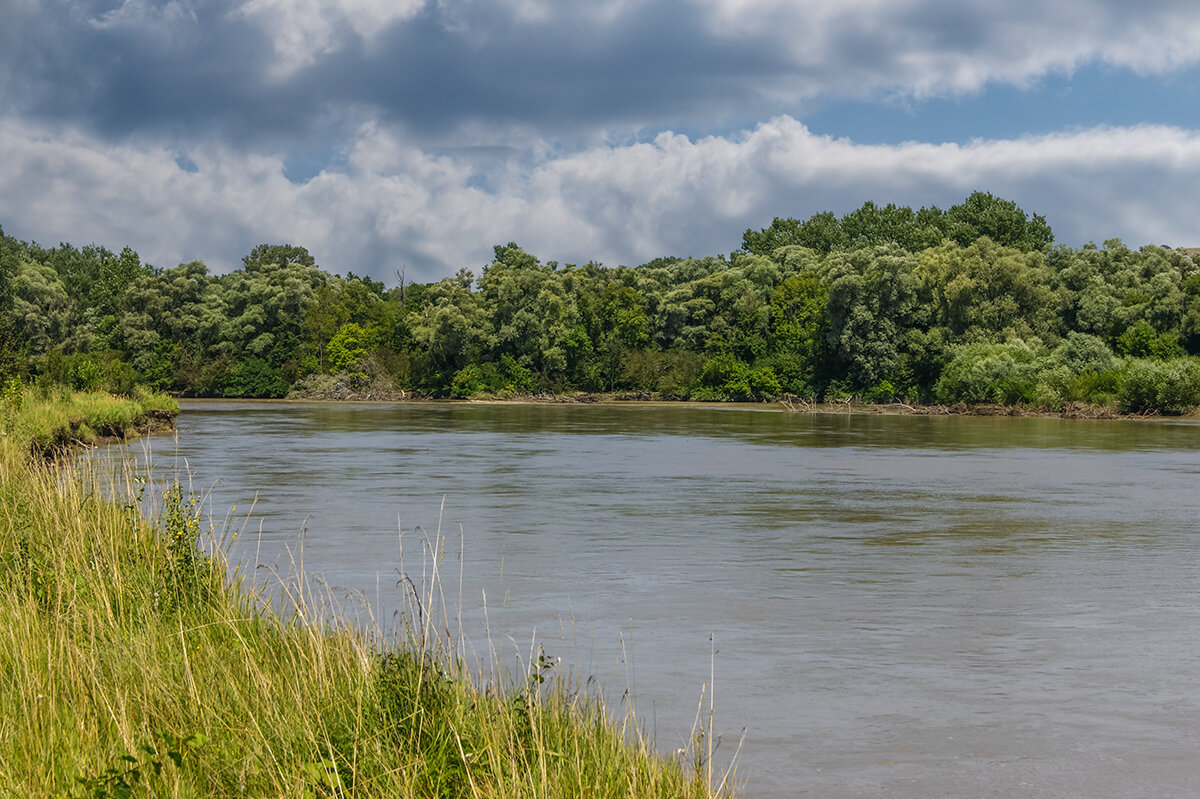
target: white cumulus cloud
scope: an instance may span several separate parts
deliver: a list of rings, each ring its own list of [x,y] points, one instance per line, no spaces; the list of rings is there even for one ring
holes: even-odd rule
[[[493,244],[514,240],[544,259],[635,264],[663,254],[713,254],[738,248],[743,229],[767,225],[774,215],[804,217],[826,209],[842,214],[865,202],[949,206],[978,188],[1005,197],[1048,218],[1060,242],[1076,245],[1117,236],[1132,244],[1200,245],[1194,187],[1200,179],[1200,134],[1162,126],[1104,128],[1019,139],[942,144],[864,145],[814,134],[790,117],[779,117],[734,136],[696,139],[665,132],[651,142],[592,148],[564,156],[547,152],[481,162],[463,156],[430,154],[378,124],[364,125],[348,148],[344,166],[300,183],[287,180],[280,156],[250,155],[216,144],[188,150],[185,170],[172,149],[109,144],[79,132],[55,136],[28,125],[0,123],[0,220],[9,234],[42,242],[100,243],[115,249],[128,244],[160,267],[199,257],[219,272],[233,267],[257,243],[286,241],[307,246],[326,268],[392,278],[395,270],[406,266],[409,278],[429,280],[486,264]]]

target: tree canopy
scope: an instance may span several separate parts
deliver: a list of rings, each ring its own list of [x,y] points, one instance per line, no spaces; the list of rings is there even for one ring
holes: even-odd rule
[[[741,249],[728,255],[659,258],[634,267],[546,262],[512,242],[495,246],[491,263],[432,283],[389,287],[371,278],[330,273],[302,246],[258,244],[234,271],[219,275],[197,260],[161,270],[146,264],[128,247],[116,253],[99,246],[45,248],[0,234],[0,372],[32,379],[52,378],[80,386],[146,384],[187,396],[277,396],[321,380],[435,396],[585,391],[721,400],[765,399],[786,394],[818,399],[852,395],[874,400],[1023,401],[1053,406],[1085,398],[1139,410],[1186,405],[1167,383],[1188,377],[1200,348],[1200,268],[1188,252],[1149,246],[1134,250],[1115,240],[1076,249],[1055,245],[1045,218],[981,191],[946,210],[867,203],[840,218],[827,211],[803,220],[776,217],[766,228],[744,232]]]

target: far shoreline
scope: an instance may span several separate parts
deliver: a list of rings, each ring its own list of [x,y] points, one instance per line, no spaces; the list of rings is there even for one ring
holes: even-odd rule
[[[639,407],[683,407],[772,412],[806,415],[909,416],[1043,418],[1082,420],[1159,420],[1200,420],[1200,407],[1186,414],[1172,415],[1157,413],[1122,413],[1112,408],[1084,403],[1070,403],[1058,410],[1029,406],[992,403],[942,405],[930,404],[841,402],[810,402],[787,397],[770,401],[751,402],[707,401],[612,393],[591,393],[516,395],[507,397],[437,398],[397,390],[386,394],[354,395],[336,397],[291,395],[279,398],[227,397],[176,397],[180,401],[188,403],[257,402],[288,404],[379,404],[398,403],[462,405],[593,405]]]

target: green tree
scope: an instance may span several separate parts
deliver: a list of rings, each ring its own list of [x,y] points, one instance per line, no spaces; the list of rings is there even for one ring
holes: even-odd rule
[[[758,231],[749,228],[744,232],[742,240],[742,249],[747,253],[770,256],[780,247],[796,245],[800,243],[800,222],[794,218],[785,218],[775,217],[769,226]]]
[[[346,323],[340,327],[328,343],[328,351],[329,363],[331,370],[337,372],[350,370],[356,368],[361,360],[367,353],[367,335],[361,326],[355,323]]]
[[[495,259],[484,271],[478,281],[479,296],[486,326],[485,340],[491,359],[497,360],[507,353],[523,366],[537,371],[550,378],[561,378],[568,368],[571,343],[579,317],[573,296],[566,291],[561,274],[556,272],[556,264],[545,264],[513,243],[495,246]]]
[[[271,270],[286,269],[291,266],[314,267],[316,262],[305,247],[287,244],[259,244],[253,248],[249,254],[243,257],[243,268],[248,272],[259,272]]]
[[[101,263],[99,273],[91,288],[89,299],[93,314],[97,320],[98,333],[106,347],[121,350],[123,343],[121,339],[120,318],[126,292],[136,279],[150,272],[143,266],[137,253],[126,246],[118,256],[107,258]]]
[[[773,346],[776,355],[774,368],[785,391],[807,397],[814,392],[819,362],[823,355],[826,338],[828,290],[815,274],[792,275],[777,286],[772,294],[770,306]]]
[[[426,294],[426,303],[422,308],[409,314],[407,323],[417,344],[428,358],[432,371],[430,378],[445,385],[428,387],[441,390],[447,387],[451,376],[477,358],[484,336],[482,316],[476,294],[470,288],[474,278],[469,270],[461,270],[457,275],[430,286]]]
[[[19,268],[18,254],[21,243],[5,234],[0,226],[0,379],[17,370],[19,352],[22,348],[18,340],[13,318],[13,282]]]
[[[827,306],[827,339],[837,367],[854,389],[870,389],[885,380],[902,389],[914,382],[907,363],[914,351],[911,333],[925,326],[928,308],[921,301],[921,282],[914,271],[916,261],[896,244],[830,254],[826,263],[824,279],[829,291]]]
[[[1040,252],[1026,252],[1000,245],[984,237],[964,247],[954,242],[947,242],[938,247],[928,249],[917,255],[917,273],[925,285],[925,302],[929,302],[932,324],[945,330],[945,340],[952,343],[1005,341],[1010,338],[1047,337],[1054,334],[1058,318],[1056,297],[1050,288],[1050,276]]]
[[[985,236],[1002,246],[1015,248],[1022,251],[1043,250],[1053,242],[1053,234],[1044,217],[1036,214],[1029,216],[1012,201],[1005,200],[984,192],[976,191],[966,198],[963,203],[950,207],[946,213],[948,236],[963,246],[968,246],[978,239]]]
[[[17,338],[23,342],[29,355],[42,357],[58,347],[75,351],[86,349],[86,342],[72,329],[73,304],[63,283],[52,267],[38,263],[24,262],[19,265],[10,285],[11,314]]]
[[[916,213],[909,207],[890,204],[880,207],[869,201],[861,207],[843,217],[840,224],[846,244],[853,247],[870,246],[893,243],[910,252],[916,252],[940,243],[946,232],[947,224],[942,212],[935,207],[922,209]]]
[[[1003,344],[981,343],[967,344],[957,348],[936,385],[935,392],[938,401],[947,404],[959,402],[974,403],[996,402],[1000,403],[1033,402],[1040,372],[1045,365],[1041,360],[1043,354],[1038,347],[1019,340],[1014,340]]]
[[[145,382],[155,387],[184,391],[194,388],[180,381],[177,368],[182,361],[203,360],[221,352],[213,345],[228,320],[223,307],[214,311],[211,307],[214,282],[202,261],[193,261],[155,274],[144,271],[132,280],[123,293],[119,327],[110,334],[110,340],[119,341],[123,352]]]

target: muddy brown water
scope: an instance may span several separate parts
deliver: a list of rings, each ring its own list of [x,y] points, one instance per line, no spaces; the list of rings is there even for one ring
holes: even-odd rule
[[[445,533],[444,587],[453,606],[461,586],[463,627],[478,651],[528,655],[535,641],[577,679],[595,674],[617,713],[632,700],[641,725],[665,752],[685,746],[705,683],[714,671],[718,764],[727,764],[745,727],[737,774],[747,797],[1200,797],[1200,424],[1191,422],[788,414],[770,408],[670,405],[309,404],[184,401],[176,436],[151,440],[156,471],[187,468],[218,518],[232,505],[253,509],[233,553],[287,570],[303,533],[303,564],[341,595],[366,595],[384,624],[405,599],[401,570],[421,582],[421,536]]]

